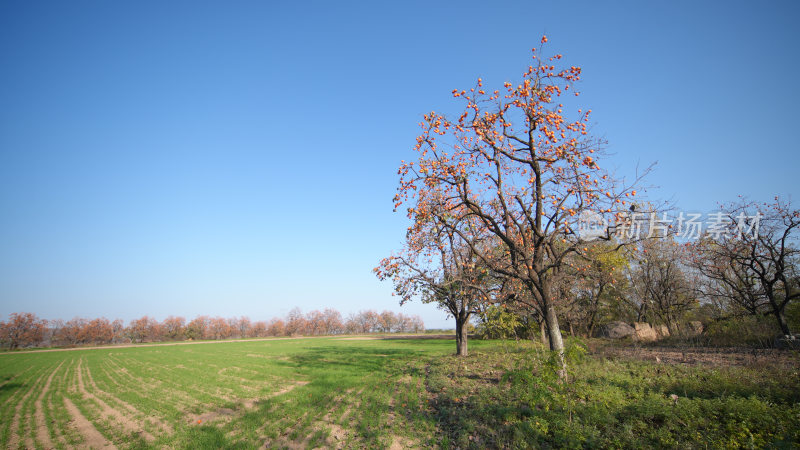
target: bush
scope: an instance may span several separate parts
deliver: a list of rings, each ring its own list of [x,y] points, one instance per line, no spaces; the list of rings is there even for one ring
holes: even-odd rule
[[[717,346],[749,346],[763,348],[768,348],[773,346],[775,340],[781,333],[773,317],[757,316],[750,315],[715,321],[708,324],[702,337],[706,345]]]
[[[796,367],[786,368],[779,364],[748,367],[729,366],[713,367],[662,364],[651,361],[610,358],[588,354],[580,341],[568,340],[567,345],[570,372],[569,383],[559,382],[550,353],[541,346],[526,341],[487,352],[475,351],[467,364],[455,357],[435,359],[427,367],[426,387],[436,396],[432,404],[437,422],[446,435],[439,444],[445,447],[474,448],[747,448],[795,448],[800,441],[800,429],[796,425],[800,407],[800,383]]]

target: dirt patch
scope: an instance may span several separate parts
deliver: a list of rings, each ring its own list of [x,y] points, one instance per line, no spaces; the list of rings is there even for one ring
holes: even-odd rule
[[[90,448],[101,448],[114,449],[118,448],[113,443],[109,441],[83,416],[75,405],[68,398],[64,397],[64,404],[68,412],[72,418],[72,424],[83,438],[85,445]]]
[[[264,444],[259,449],[282,448],[288,448],[294,450],[306,449],[311,438],[311,434],[308,435],[300,442],[290,439],[290,435],[303,423],[304,419],[308,416],[308,412],[305,412],[298,420],[294,421],[294,424],[285,429],[275,441],[265,440]]]
[[[397,382],[399,383],[406,384],[415,384],[415,380],[414,377],[408,374],[406,374],[398,378]]]
[[[343,402],[345,395],[341,395],[335,397],[332,401],[329,411],[320,420],[315,423],[314,428],[318,430],[328,430],[328,435],[326,438],[326,447],[329,448],[340,449],[344,448],[349,433],[342,427],[333,421],[333,411]],[[352,391],[344,393],[346,394],[352,392]]]
[[[353,337],[339,338],[335,340],[379,340],[383,338],[379,337],[361,336],[356,336],[358,337]]]
[[[667,364],[722,366],[750,366],[757,367],[766,365],[790,368],[800,367],[800,359],[795,352],[771,349],[723,348],[682,348],[660,347],[622,347],[604,346],[593,349],[593,352],[601,356],[617,357],[627,359],[647,360]]]
[[[267,355],[259,354],[249,353],[245,355],[246,357],[272,360],[281,361],[288,361],[291,359],[287,356],[283,355]]]
[[[359,408],[361,404],[361,400],[356,401],[351,403],[346,407],[344,411],[340,417],[340,421],[346,420],[352,412],[354,408]],[[352,394],[353,397],[359,397],[363,392],[365,388],[363,388],[354,394],[353,393],[353,388],[345,392],[348,394]]]
[[[406,438],[392,434],[391,439],[391,443],[388,449],[391,450],[401,450],[411,448],[419,448],[414,442]]]
[[[232,417],[236,414],[235,410],[228,408],[221,408],[214,411],[211,411],[200,414],[196,414],[188,416],[188,424],[201,425],[213,422],[218,422],[222,421],[225,422],[230,421]]]
[[[329,433],[326,439],[326,444],[328,448],[341,449],[345,448],[345,442],[347,441],[348,435],[347,431],[343,428],[337,424],[333,423],[323,423],[322,426],[327,427],[329,431]]]

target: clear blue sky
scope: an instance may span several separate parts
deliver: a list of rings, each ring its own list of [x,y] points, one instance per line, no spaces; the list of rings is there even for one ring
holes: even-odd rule
[[[800,9],[797,2],[558,2],[480,3],[398,2],[178,2],[22,1],[0,3],[0,316],[28,310],[46,318],[97,317],[130,319],[144,315],[246,315],[259,320],[282,315],[295,305],[307,310],[332,306],[345,313],[367,308],[400,310],[388,284],[379,282],[370,270],[402,242],[407,220],[391,210],[400,159],[410,159],[421,113],[452,108],[451,89],[470,87],[480,75],[489,87],[516,80],[528,64],[530,50],[546,32],[551,50],[565,55],[565,63],[584,67],[581,103],[594,111],[594,132],[608,139],[613,158],[603,163],[629,175],[636,163],[659,162],[650,182],[661,187],[649,196],[671,200],[683,210],[706,211],[743,193],[760,200],[776,195],[797,199],[800,150],[796,135],[799,99]],[[402,311],[422,315],[428,327],[452,326],[441,311],[414,303]]]

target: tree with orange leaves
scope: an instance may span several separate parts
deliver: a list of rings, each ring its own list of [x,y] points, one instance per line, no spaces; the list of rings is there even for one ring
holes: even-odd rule
[[[405,246],[401,252],[384,259],[374,271],[381,280],[392,279],[397,296],[401,296],[401,305],[419,295],[424,303],[435,303],[456,320],[456,356],[468,356],[467,332],[470,317],[480,312],[483,304],[493,299],[499,287],[488,268],[480,262],[476,251],[489,252],[493,246],[491,236],[481,232],[479,224],[469,220],[458,219],[458,215],[452,213],[457,206],[448,202],[439,190],[431,189],[419,193],[415,207],[409,209],[416,220],[408,230]]]
[[[37,316],[31,313],[12,313],[7,322],[0,322],[0,343],[13,350],[19,347],[31,346],[39,344],[43,339],[47,321],[39,319]]]
[[[453,96],[464,103],[463,113],[455,119],[433,112],[425,115],[415,149],[418,153],[417,161],[403,162],[399,169],[400,181],[394,207],[408,204],[408,216],[417,223],[438,220],[462,239],[469,228],[464,223],[476,224],[497,238],[500,254],[494,248],[471,245],[471,238],[464,239],[477,260],[520,289],[520,298],[529,298],[547,324],[550,346],[561,361],[560,377],[567,377],[562,340],[551,287],[551,276],[562,267],[567,255],[585,253],[585,239],[579,232],[579,217],[608,225],[627,211],[626,200],[636,194],[633,185],[625,186],[625,180],[615,178],[601,168],[596,160],[605,144],[588,133],[589,110],[578,109],[573,119],[566,118],[563,96],[577,92],[574,87],[581,74],[579,66],[559,67],[561,54],[543,59],[539,50],[533,48],[533,62],[517,85],[506,82],[503,90],[488,91],[480,77],[472,90],[453,90]],[[427,192],[437,191],[445,208],[418,208]],[[604,232],[593,236],[610,239],[614,229],[606,226]]]
[[[185,319],[182,317],[168,316],[162,323],[162,327],[164,335],[167,339],[172,340],[182,340],[185,335]]]
[[[129,324],[127,331],[128,336],[133,343],[140,343],[148,341],[152,342],[157,341],[161,338],[161,326],[156,319],[146,316],[141,317],[143,318],[132,320]]]
[[[114,335],[112,324],[108,319],[102,318],[98,318],[89,321],[79,330],[78,341],[83,344],[106,344],[112,342]]]

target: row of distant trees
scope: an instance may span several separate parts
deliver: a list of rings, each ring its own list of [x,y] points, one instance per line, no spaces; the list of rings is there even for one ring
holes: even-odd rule
[[[126,326],[122,320],[74,318],[68,321],[58,320],[44,320],[31,313],[12,313],[7,321],[0,323],[0,345],[10,349],[45,346],[71,346],[207,339],[211,340],[241,338],[295,336],[303,335],[312,336],[347,334],[404,332],[417,333],[424,331],[424,322],[418,315],[411,316],[389,311],[378,312],[369,310],[353,313],[344,318],[338,310],[328,308],[322,311],[315,310],[304,314],[299,308],[294,308],[283,318],[275,318],[268,321],[252,321],[247,317],[231,318],[200,316],[188,321],[183,317],[170,316],[160,322],[148,316],[133,320]]]

